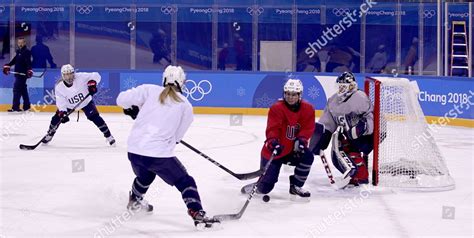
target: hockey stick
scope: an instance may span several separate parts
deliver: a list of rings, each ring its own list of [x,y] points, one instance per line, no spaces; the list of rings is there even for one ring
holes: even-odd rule
[[[216,215],[212,218],[219,220],[219,221],[230,220],[237,220],[241,218],[246,209],[257,190],[257,188],[260,183],[262,179],[265,175],[267,171],[277,152],[274,150],[269,160],[266,164],[264,168],[262,173],[257,181],[254,185],[244,205],[238,213],[232,214],[228,214]]]
[[[320,157],[321,159],[329,180],[332,187],[337,190],[338,189],[344,188],[348,184],[350,179],[344,178],[346,179],[340,179],[342,178],[336,179],[334,178],[332,174],[331,170],[327,161],[327,159],[323,150],[321,150],[320,153]]]
[[[45,67],[45,70],[39,75],[32,75],[32,77],[39,78],[43,77],[47,70]],[[15,72],[17,71],[13,71],[10,73],[24,76],[26,76],[26,75],[25,73]]]
[[[41,144],[44,139],[48,136],[48,132],[39,142],[34,145],[28,145],[20,144],[19,147],[20,149],[25,150],[33,150]],[[90,95],[90,93],[88,93],[83,99],[66,114],[66,116],[68,116],[74,112],[76,108],[84,102]],[[55,132],[61,123],[61,121],[60,121],[51,129]]]
[[[239,174],[235,173],[219,163],[200,151],[189,144],[182,140],[181,139],[180,143],[203,157],[211,162],[218,167],[222,169],[233,176],[240,180],[245,180],[252,179],[257,177],[261,174],[261,170],[254,171],[254,172]]]

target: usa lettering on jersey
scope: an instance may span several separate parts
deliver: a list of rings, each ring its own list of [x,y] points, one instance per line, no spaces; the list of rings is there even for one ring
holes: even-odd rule
[[[299,131],[301,127],[299,124],[295,124],[297,125],[288,125],[287,127],[286,134],[286,138],[290,140],[294,140]]]
[[[83,100],[84,99],[84,95],[81,93],[78,94],[70,98],[68,98],[68,102],[71,104],[75,104]]]

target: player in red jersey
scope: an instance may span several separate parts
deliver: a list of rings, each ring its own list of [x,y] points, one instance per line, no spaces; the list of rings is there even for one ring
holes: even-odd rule
[[[303,85],[301,81],[297,79],[289,79],[284,86],[284,97],[272,105],[269,111],[268,116],[266,132],[266,140],[261,152],[261,167],[263,168],[271,156],[272,151],[276,150],[277,152],[258,188],[258,193],[265,194],[269,193],[274,187],[279,175],[282,164],[287,164],[295,166],[294,174],[289,177],[290,181],[290,185],[289,194],[306,198],[310,198],[310,192],[302,188],[310,171],[314,156],[308,148],[308,142],[312,135],[314,130],[315,111],[312,105],[302,99]]]

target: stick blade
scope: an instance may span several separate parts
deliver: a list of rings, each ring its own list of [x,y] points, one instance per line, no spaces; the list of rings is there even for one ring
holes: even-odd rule
[[[225,214],[217,215],[213,216],[213,220],[214,219],[221,221],[238,220],[239,218],[240,220],[241,214],[237,213],[239,214]]]
[[[26,145],[20,144],[19,147],[21,150],[33,150],[39,145]]]
[[[259,177],[262,173],[261,169],[250,173],[244,174],[236,174],[235,176],[240,180],[247,180]]]

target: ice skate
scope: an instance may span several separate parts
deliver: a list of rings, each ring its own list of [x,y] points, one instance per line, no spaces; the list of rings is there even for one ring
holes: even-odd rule
[[[206,212],[203,210],[196,211],[189,208],[188,213],[194,221],[195,227],[196,225],[197,230],[215,229],[219,227],[220,227],[220,221],[214,218],[211,218],[206,216]]]
[[[115,138],[111,135],[108,137],[106,137],[106,139],[107,143],[111,146],[116,146],[116,142]]]
[[[146,201],[143,197],[139,197],[130,192],[129,197],[129,202],[127,206],[127,209],[133,212],[139,212],[141,211],[151,213],[153,210],[153,206]]]
[[[294,201],[305,202],[309,202],[310,200],[311,193],[308,191],[302,188],[295,185],[290,185],[289,194],[290,192],[290,200]]]

